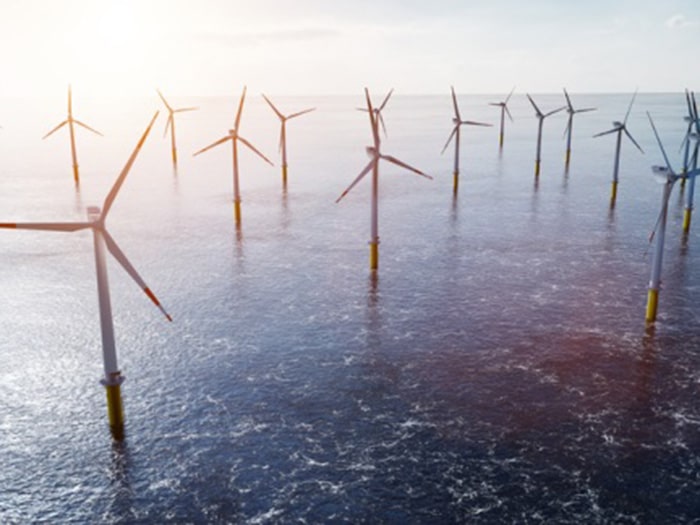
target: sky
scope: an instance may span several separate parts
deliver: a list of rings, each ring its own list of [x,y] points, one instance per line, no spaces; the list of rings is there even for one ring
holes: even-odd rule
[[[512,87],[534,93],[559,92],[564,85],[571,92],[666,92],[700,88],[700,0],[589,0],[582,2],[559,0],[248,0],[3,0],[0,12],[1,72],[0,96],[43,96],[64,92],[68,83],[84,91],[115,95],[151,95],[155,87],[176,96],[232,95],[246,85],[251,90],[277,95],[357,94],[365,85],[378,92],[393,87],[400,94],[441,94],[452,85],[461,93],[507,93]]]

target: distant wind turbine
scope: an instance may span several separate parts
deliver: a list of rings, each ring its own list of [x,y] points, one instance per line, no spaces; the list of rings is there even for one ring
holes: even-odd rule
[[[618,180],[622,134],[624,133],[637,148],[640,152],[644,153],[642,149],[632,136],[627,129],[626,124],[632,108],[637,92],[635,91],[629,105],[628,109],[622,122],[616,121],[613,122],[613,128],[609,130],[593,135],[593,137],[598,137],[609,134],[617,133],[615,156],[611,192],[610,206],[613,208],[615,204],[616,200]]]
[[[384,109],[393,93],[394,89],[392,87],[389,91],[383,100],[381,104],[377,107],[373,108],[374,117],[378,124],[380,125],[386,138],[387,134],[385,123],[382,114],[383,109]],[[366,108],[355,108],[359,111],[367,112],[369,110]]]
[[[650,242],[655,239],[655,249],[653,257],[651,274],[648,291],[646,314],[647,323],[655,323],[658,307],[658,298],[661,279],[662,263],[669,198],[676,181],[685,177],[693,180],[700,172],[697,168],[688,171],[680,176],[674,172],[650,114],[647,112],[648,117],[666,164],[665,166],[652,166],[652,171],[659,182],[664,185],[661,209],[653,232],[650,237]]]
[[[168,116],[164,133],[166,136],[170,128],[171,142],[171,150],[173,166],[177,168],[177,153],[175,133],[175,125],[174,114],[180,112],[193,111],[199,109],[198,107],[172,108],[169,104],[159,89],[157,92],[160,98],[166,107],[168,112]]]
[[[499,102],[492,102],[488,105],[496,106],[501,108],[500,115],[499,149],[503,149],[504,139],[504,135],[505,115],[507,114],[512,123],[513,119],[507,105],[509,100],[514,92],[515,87],[513,87],[511,91],[503,101]]]
[[[540,170],[541,154],[542,131],[544,119],[562,110],[566,109],[566,105],[546,113],[542,113],[530,95],[525,94],[535,110],[536,117],[538,118],[538,130],[536,154],[535,167],[535,178],[539,177]]]
[[[156,112],[108,194],[105,200],[101,212],[99,207],[93,206],[88,207],[88,222],[13,223],[0,223],[0,228],[69,232],[91,229],[93,234],[102,340],[104,375],[102,382],[106,389],[109,421],[113,435],[119,440],[123,435],[123,413],[120,386],[124,379],[118,367],[105,254],[105,247],[151,300],[171,322],[172,319],[140,276],[107,230],[105,221],[115,199],[142,146],[146,139],[157,116]]]
[[[233,129],[230,129],[228,135],[201,149],[192,155],[196,156],[228,141],[232,142],[233,162],[233,178],[234,200],[234,214],[236,226],[239,229],[241,225],[240,191],[239,186],[238,160],[238,141],[240,141],[251,150],[266,162],[272,166],[274,164],[259,151],[248,141],[239,134],[240,121],[246,93],[246,87],[244,87],[240,100]]]
[[[392,156],[387,155],[380,153],[380,141],[378,129],[378,122],[380,113],[375,111],[372,105],[368,89],[365,88],[366,101],[370,122],[373,139],[373,145],[366,148],[367,153],[370,158],[369,162],[356,178],[346,189],[335,202],[340,202],[359,182],[363,178],[371,171],[372,175],[371,231],[370,250],[370,269],[375,272],[378,268],[378,248],[379,244],[378,225],[378,196],[379,164],[380,158],[413,172],[418,175],[431,179],[432,177]]]
[[[285,116],[278,110],[270,100],[270,99],[263,94],[262,96],[280,120],[281,124],[279,146],[282,156],[282,177],[283,187],[286,188],[287,182],[287,159],[286,136],[286,124],[287,120],[298,117],[307,113],[314,111],[316,108],[307,109]]]
[[[567,171],[570,163],[573,118],[576,113],[590,112],[596,110],[596,108],[588,108],[574,109],[569,96],[565,88],[563,89],[567,104],[566,108],[568,115],[568,119],[567,126],[565,130],[566,142],[566,149],[565,166]]]
[[[683,143],[681,147],[685,146],[683,169],[684,174],[697,167],[698,161],[698,149],[700,145],[699,137],[700,133],[700,119],[694,93],[686,91],[686,98],[688,109],[688,116],[684,118],[688,123],[688,128]],[[683,228],[684,233],[688,233],[690,229],[692,213],[694,206],[694,198],[695,178],[690,178],[688,184],[688,190],[686,194],[686,202],[684,211]],[[690,158],[691,140],[695,142],[693,159]],[[680,180],[684,183],[686,179],[684,178]]]
[[[456,195],[458,190],[459,174],[460,137],[460,129],[462,125],[483,126],[491,126],[491,124],[483,123],[461,119],[455,92],[453,87],[451,85],[451,92],[454,111],[454,115],[452,119],[454,126],[441,152],[443,154],[454,137],[455,141],[455,150],[453,176],[453,190]]]
[[[76,186],[79,185],[79,172],[75,140],[74,128],[74,124],[81,126],[90,131],[98,135],[103,136],[100,132],[92,128],[86,124],[78,120],[73,118],[72,107],[72,96],[71,87],[69,84],[68,89],[68,114],[67,119],[62,122],[41,138],[45,139],[51,135],[62,127],[67,124],[69,129],[72,160],[74,179]]]

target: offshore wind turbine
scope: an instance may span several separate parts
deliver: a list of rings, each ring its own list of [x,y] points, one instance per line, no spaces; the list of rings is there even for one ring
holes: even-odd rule
[[[335,202],[339,203],[371,170],[372,174],[371,226],[370,255],[370,269],[375,272],[378,268],[378,248],[379,244],[378,225],[378,193],[379,171],[379,161],[382,159],[397,165],[425,178],[432,179],[432,177],[392,156],[388,155],[382,154],[380,150],[380,139],[378,129],[379,114],[372,105],[368,89],[365,87],[365,93],[367,106],[373,139],[373,146],[366,147],[366,152],[370,158],[369,162],[355,179],[343,192]]]
[[[653,232],[650,238],[650,242],[655,238],[656,243],[652,263],[651,275],[648,290],[646,313],[646,323],[655,323],[658,307],[658,298],[661,279],[662,263],[669,198],[674,185],[677,180],[684,178],[694,179],[700,172],[697,168],[690,170],[683,174],[679,175],[674,172],[650,114],[646,112],[665,161],[666,166],[652,166],[652,171],[660,183],[664,184],[661,209]]]
[[[609,130],[593,135],[593,137],[598,137],[609,134],[617,133],[615,156],[613,171],[613,178],[612,180],[610,205],[612,209],[615,204],[616,200],[618,180],[622,134],[624,133],[637,148],[640,152],[644,153],[642,149],[632,136],[627,129],[626,124],[636,97],[637,92],[635,91],[629,105],[628,109],[622,122],[616,121],[613,122],[613,128]]]
[[[286,188],[287,182],[287,159],[286,136],[286,124],[287,120],[298,117],[307,113],[314,111],[316,108],[307,109],[287,115],[282,114],[274,105],[263,93],[262,96],[280,120],[281,124],[279,147],[282,157],[282,177],[283,187]]]
[[[238,155],[238,141],[240,141],[247,147],[255,153],[272,167],[273,163],[259,151],[248,141],[239,134],[240,123],[246,92],[246,87],[244,87],[240,100],[233,127],[226,136],[203,148],[193,154],[193,157],[231,140],[232,146],[233,178],[234,200],[234,214],[236,227],[240,229],[241,223],[240,191],[239,184]]]
[[[453,190],[456,195],[458,189],[459,175],[460,134],[460,129],[462,125],[482,126],[492,126],[490,124],[466,120],[462,120],[459,111],[456,95],[453,87],[451,85],[451,92],[454,111],[454,115],[452,119],[454,126],[441,152],[443,154],[454,137],[455,141],[455,150],[453,176]]]
[[[106,389],[109,422],[113,435],[117,439],[122,439],[124,422],[120,386],[124,379],[118,366],[105,255],[105,247],[170,322],[172,319],[146,284],[106,228],[106,219],[114,201],[125,179],[149,133],[158,113],[156,112],[108,194],[101,209],[93,205],[87,209],[88,220],[83,222],[15,223],[0,223],[0,228],[69,232],[91,229],[93,234],[103,353],[104,377],[101,382]]]
[[[379,125],[381,125],[385,138],[387,134],[385,123],[382,114],[383,109],[384,109],[393,93],[394,89],[392,87],[387,94],[380,105],[372,110],[374,114],[375,119]],[[359,111],[367,112],[369,110],[366,108],[355,108]]]
[[[505,115],[507,114],[512,123],[513,119],[511,115],[507,105],[509,100],[514,92],[515,87],[513,87],[511,91],[503,101],[497,102],[492,102],[488,105],[496,106],[501,108],[500,115],[500,121],[499,144],[499,149],[503,149],[504,139],[504,135]]]
[[[700,131],[700,119],[694,93],[686,91],[686,97],[688,109],[688,116],[684,118],[688,123],[688,129],[681,147],[685,146],[683,169],[684,174],[693,169],[697,168],[698,158],[698,149],[700,145],[699,137]],[[694,200],[695,178],[690,178],[688,184],[688,190],[686,194],[686,200],[684,212],[683,227],[683,232],[687,234],[690,228],[692,213],[694,206]],[[690,152],[691,140],[695,141],[693,160],[690,157]],[[686,178],[680,179],[684,183]]]
[[[535,110],[536,117],[538,118],[538,130],[535,165],[535,178],[539,177],[541,157],[541,147],[543,123],[546,118],[566,108],[566,105],[546,113],[542,113],[530,95],[525,94]]]
[[[76,186],[79,185],[79,171],[75,140],[75,132],[74,128],[76,124],[98,135],[103,136],[100,132],[73,117],[72,108],[72,94],[71,87],[69,84],[68,89],[68,112],[67,119],[62,122],[42,137],[42,140],[48,137],[65,125],[68,125],[69,131],[71,150],[74,179]]]
[[[200,108],[196,107],[173,108],[167,101],[159,89],[156,90],[160,98],[166,107],[168,112],[168,116],[164,133],[164,138],[170,129],[171,143],[171,153],[173,166],[177,168],[177,153],[175,133],[175,122],[174,117],[175,113],[198,110]]]
[[[568,171],[570,161],[573,118],[576,113],[590,112],[595,110],[598,108],[587,108],[575,109],[565,88],[563,89],[567,104],[566,108],[568,115],[568,119],[567,126],[565,130],[566,140],[566,147],[565,166]]]

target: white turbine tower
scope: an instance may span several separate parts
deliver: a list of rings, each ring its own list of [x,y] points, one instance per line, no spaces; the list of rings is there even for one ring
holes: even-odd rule
[[[106,219],[113,203],[125,179],[149,133],[158,113],[156,112],[108,194],[101,209],[93,205],[88,208],[88,220],[84,222],[18,223],[0,223],[0,228],[69,232],[90,229],[93,233],[102,342],[104,370],[104,378],[102,382],[106,389],[109,421],[112,432],[116,439],[122,439],[124,423],[120,386],[124,379],[118,366],[105,255],[105,247],[151,300],[171,322],[172,319],[149,288],[106,229]]]

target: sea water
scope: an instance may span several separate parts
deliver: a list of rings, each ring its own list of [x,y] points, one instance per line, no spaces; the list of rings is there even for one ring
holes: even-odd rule
[[[459,192],[452,192],[453,146],[439,154],[452,128],[450,96],[393,96],[383,113],[387,129],[381,150],[434,176],[432,182],[383,161],[380,166],[379,272],[368,271],[371,182],[366,178],[337,205],[334,201],[369,161],[364,150],[372,138],[363,96],[271,98],[284,114],[316,106],[316,111],[288,122],[289,182],[283,191],[277,145],[280,123],[258,94],[249,93],[238,132],[276,163],[274,168],[240,145],[242,228],[237,232],[233,224],[231,147],[228,143],[194,158],[192,153],[225,136],[233,124],[239,96],[170,100],[172,106],[199,106],[200,110],[176,115],[179,170],[172,169],[164,115],[158,97],[107,100],[74,90],[74,116],[105,134],[102,138],[77,128],[80,188],[73,185],[67,128],[42,141],[41,136],[65,118],[64,100],[5,99],[0,108],[0,221],[85,221],[87,206],[101,204],[155,110],[162,111],[106,220],[110,233],[175,320],[168,323],[111,256],[108,263],[126,423],[125,441],[113,442],[107,424],[92,240],[89,231],[70,233],[0,230],[0,438],[0,518],[1,522],[362,523],[680,523],[700,517],[700,409],[697,402],[700,385],[700,257],[696,225],[682,237],[683,194],[677,186],[671,196],[658,323],[649,331],[643,321],[652,250],[648,241],[660,208],[662,188],[651,175],[650,165],[663,163],[645,112],[651,112],[676,169],[680,167],[686,101],[682,94],[639,94],[627,124],[645,154],[623,139],[618,197],[614,210],[608,204],[616,135],[592,138],[624,118],[632,94],[594,95],[570,93],[575,107],[597,107],[597,111],[575,115],[571,168],[564,170],[566,112],[545,120],[540,179],[534,177],[537,120],[523,93],[512,95],[503,151],[498,148],[499,109],[490,105],[506,95],[459,96],[462,118],[495,124],[492,128],[462,127]],[[532,95],[544,112],[565,105],[563,94]]]

